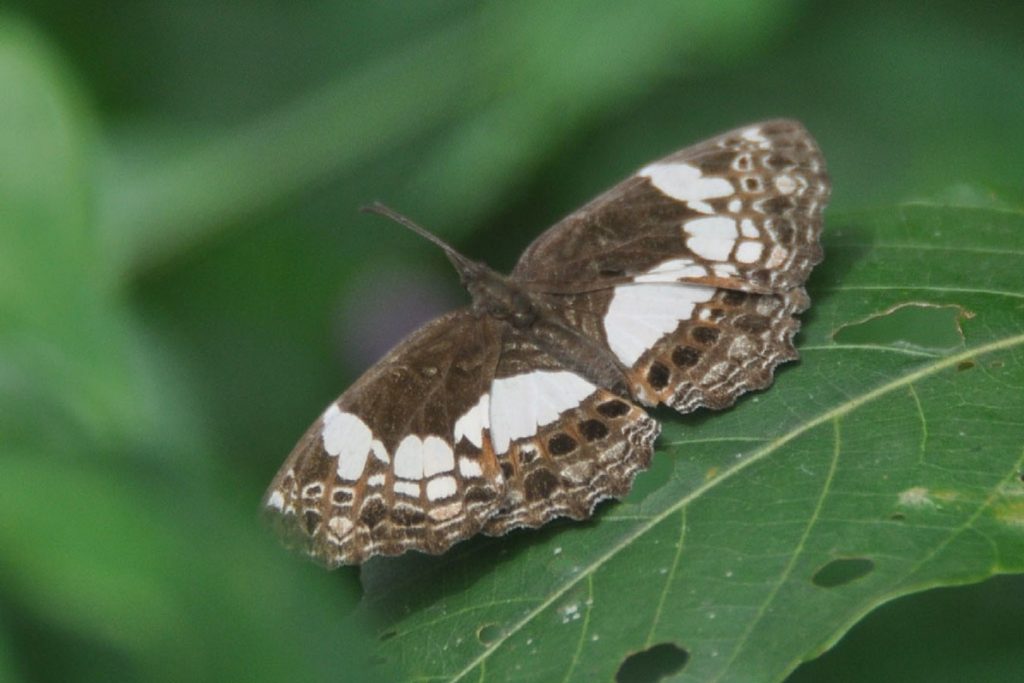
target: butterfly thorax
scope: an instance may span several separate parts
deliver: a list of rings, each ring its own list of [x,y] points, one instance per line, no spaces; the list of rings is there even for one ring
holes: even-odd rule
[[[507,322],[515,327],[522,329],[528,328],[536,321],[537,311],[529,295],[508,278],[480,263],[466,261],[459,268],[463,283],[472,297],[472,309],[478,316],[485,315]]]

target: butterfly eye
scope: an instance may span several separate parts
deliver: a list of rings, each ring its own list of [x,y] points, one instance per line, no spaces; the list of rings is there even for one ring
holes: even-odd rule
[[[504,319],[508,318],[510,314],[508,308],[500,304],[491,304],[487,310],[488,314],[499,319]]]

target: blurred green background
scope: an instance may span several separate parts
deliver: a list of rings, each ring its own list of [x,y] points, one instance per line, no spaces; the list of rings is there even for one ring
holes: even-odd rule
[[[254,516],[263,488],[314,415],[388,346],[418,322],[465,299],[442,255],[403,231],[355,209],[377,198],[408,214],[473,256],[505,269],[540,230],[643,163],[732,126],[780,115],[803,120],[825,150],[835,186],[831,213],[925,197],[971,203],[1024,195],[1024,3],[744,0],[693,2],[273,2],[7,1],[0,16],[0,680],[370,680],[388,675],[365,655],[369,625],[347,621],[360,595],[358,569],[326,573],[282,552]],[[978,586],[938,590],[889,603],[861,623],[832,651],[799,669],[790,680],[1010,680],[1024,652],[1024,579],[1004,577]]]

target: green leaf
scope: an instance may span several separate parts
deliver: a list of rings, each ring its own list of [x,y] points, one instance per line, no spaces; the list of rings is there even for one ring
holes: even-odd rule
[[[335,680],[337,664],[320,656],[327,651],[346,663],[346,674],[360,680],[389,679],[385,670],[364,660],[361,634],[346,619],[358,587],[287,559],[255,521],[254,499],[238,499],[238,476],[211,468],[211,449],[188,423],[189,409],[168,369],[157,373],[162,351],[140,329],[110,279],[91,205],[94,174],[91,110],[82,103],[53,48],[29,27],[0,18],[0,119],[17,125],[0,127],[0,400],[0,606],[0,680],[13,679],[13,671],[35,680],[283,680],[297,675],[305,680]]]
[[[935,586],[974,582],[999,573],[1024,572],[1024,283],[1018,268],[1024,248],[1024,215],[1018,212],[921,204],[862,214],[827,216],[826,259],[809,282],[813,305],[798,341],[803,360],[780,371],[773,389],[744,399],[732,410],[679,417],[662,411],[664,430],[654,465],[626,501],[602,508],[596,521],[467,542],[442,558],[412,557],[371,562],[362,573],[367,596],[363,611],[380,623],[380,655],[402,662],[410,680],[609,680],[619,671],[624,680],[639,669],[689,680],[772,681],[833,644],[856,621],[885,600]],[[939,344],[910,345],[889,327],[867,328],[842,343],[834,338],[846,327],[889,316],[910,304],[938,314],[901,324],[934,325]]]

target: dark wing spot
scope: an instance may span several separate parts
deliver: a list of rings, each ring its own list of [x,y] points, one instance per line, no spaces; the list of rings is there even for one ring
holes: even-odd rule
[[[387,510],[383,501],[379,498],[374,497],[366,501],[362,507],[359,518],[367,527],[372,528],[381,522],[387,514]]]
[[[426,519],[425,513],[420,510],[403,505],[401,505],[391,511],[391,517],[398,525],[405,526],[416,526],[424,523]]]
[[[493,488],[484,486],[473,486],[467,490],[464,496],[465,501],[470,502],[485,502],[493,500],[497,495],[496,491]]]
[[[589,441],[594,441],[606,437],[609,431],[605,424],[598,420],[594,419],[589,419],[579,424],[579,429],[583,436]]]
[[[613,399],[597,406],[597,412],[604,416],[612,418],[620,417],[628,413],[630,409],[628,404],[618,399]]]
[[[785,155],[777,153],[774,153],[767,158],[767,164],[771,167],[777,169],[795,165],[795,161],[791,158]]]
[[[788,220],[778,221],[774,229],[780,243],[785,244],[791,244],[793,241],[795,233],[795,229],[792,222]]]
[[[730,290],[723,295],[723,302],[733,307],[740,306],[747,298],[746,292]]]
[[[303,516],[306,533],[311,536],[313,535],[319,526],[321,517],[319,513],[314,510],[305,510]]]
[[[750,313],[739,316],[733,323],[735,327],[752,334],[756,334],[762,332],[768,328],[770,324],[767,317],[757,314]]]
[[[692,330],[691,334],[695,340],[706,345],[713,344],[719,338],[719,332],[717,329],[703,326],[697,326]]]
[[[762,203],[762,208],[766,213],[773,214],[781,214],[793,207],[793,202],[788,196],[780,195],[767,200]]]
[[[526,479],[524,486],[526,496],[528,500],[536,500],[548,498],[553,491],[558,487],[558,479],[553,473],[546,469],[540,468],[531,473]]]
[[[548,444],[549,451],[554,455],[558,456],[567,454],[576,449],[577,443],[572,437],[564,433],[557,433],[549,439]]]
[[[501,462],[500,467],[503,475],[506,480],[512,479],[514,475],[514,469],[511,463],[507,462]]]
[[[698,164],[703,174],[708,175],[724,175],[728,172],[735,157],[734,151],[722,151],[716,153],[710,154],[699,159]]]
[[[521,464],[527,465],[532,462],[538,457],[538,453],[535,449],[530,448],[530,449],[520,449],[519,459]]]
[[[752,177],[747,177],[743,179],[743,185],[745,190],[752,193],[760,190],[761,186],[759,179]]]
[[[340,488],[334,490],[332,497],[333,504],[342,505],[351,503],[353,495],[350,489]]]
[[[684,347],[678,346],[674,349],[672,356],[672,362],[678,367],[682,368],[691,367],[697,364],[700,359],[701,352],[695,348],[688,346]]]
[[[648,369],[647,378],[650,385],[654,388],[659,390],[665,387],[669,383],[670,375],[670,371],[666,366],[656,360]]]

